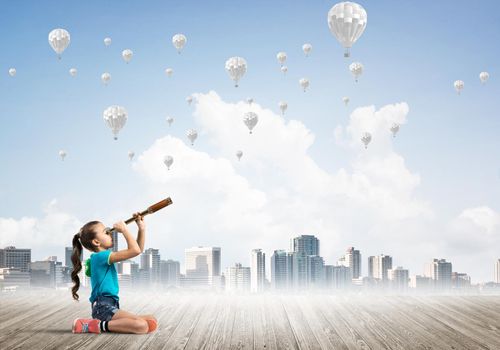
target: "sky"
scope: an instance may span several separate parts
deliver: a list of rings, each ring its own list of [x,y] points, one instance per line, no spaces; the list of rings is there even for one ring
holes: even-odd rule
[[[185,248],[201,245],[222,247],[222,268],[238,263],[249,266],[251,249],[263,248],[269,258],[274,249],[289,249],[289,239],[300,234],[315,234],[321,241],[321,253],[327,264],[334,264],[350,245],[362,251],[363,275],[367,275],[367,257],[383,253],[393,256],[393,265],[408,268],[411,274],[423,274],[424,264],[437,257],[452,261],[454,271],[469,273],[474,283],[492,280],[494,261],[500,257],[500,123],[499,108],[500,4],[495,1],[462,1],[359,1],[369,14],[365,32],[355,44],[348,59],[327,26],[327,12],[336,2],[324,1],[219,1],[215,2],[183,1],[50,1],[4,1],[0,12],[1,44],[4,49],[0,59],[0,244],[32,249],[33,261],[54,254],[62,259],[64,250],[83,223],[96,219],[109,225],[169,195],[175,204],[147,218],[146,247],[160,248],[161,258],[179,260],[183,269]],[[103,110],[114,104],[126,107],[129,116],[116,141],[102,119]],[[231,56],[244,56],[249,66],[237,89],[224,70],[224,62]],[[46,39],[53,28],[66,28],[72,37],[60,61]],[[246,129],[241,116],[250,109],[260,116],[252,136]],[[170,42],[173,34],[184,33],[188,42],[180,55]],[[347,66],[355,60],[364,64],[364,72],[356,84]],[[275,55],[280,51],[286,51],[288,73],[283,75]],[[366,150],[359,139],[363,131],[370,131],[374,137]],[[188,128],[197,129],[199,136],[192,147],[185,134]],[[135,53],[127,65],[120,56],[127,47]],[[402,125],[394,139],[387,128],[395,121]],[[466,83],[460,96],[452,86],[458,78]],[[310,79],[310,87],[304,93],[298,82],[303,77]],[[314,48],[307,58],[300,47],[308,41]],[[105,72],[112,74],[108,87],[102,84],[99,77]],[[162,158],[168,154],[175,158],[168,172]],[[479,72],[489,71],[490,81],[481,85]],[[277,102],[287,100],[288,110],[281,116]],[[57,154],[63,148],[68,154],[63,162]],[[170,79],[163,71],[169,67],[175,71]],[[244,101],[250,96],[256,101],[250,108]],[[239,148],[244,152],[240,162],[234,155]],[[131,162],[126,155],[130,149],[137,155]],[[196,98],[190,106],[184,99],[192,94]],[[112,44],[106,48],[102,39],[112,37]],[[7,73],[12,66],[18,71],[14,78]],[[68,70],[77,67],[78,75],[72,78]],[[175,118],[171,128],[166,122],[167,115]],[[351,99],[346,107],[342,101],[344,95]]]

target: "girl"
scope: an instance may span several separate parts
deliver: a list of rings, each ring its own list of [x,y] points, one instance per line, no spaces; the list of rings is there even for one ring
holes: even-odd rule
[[[73,238],[73,253],[71,259],[73,266],[71,277],[74,284],[72,291],[73,298],[78,301],[79,297],[77,293],[80,283],[78,274],[82,269],[81,259],[82,253],[82,246],[92,252],[89,263],[92,289],[91,295],[89,299],[92,304],[92,319],[76,319],[73,323],[73,333],[93,333],[110,332],[144,334],[155,331],[157,327],[157,319],[151,315],[136,315],[119,309],[118,284],[117,274],[114,263],[132,258],[140,254],[144,248],[145,223],[140,213],[135,213],[134,217],[138,227],[137,241],[134,240],[126,225],[123,221],[114,224],[113,228],[118,232],[122,233],[128,244],[128,249],[112,252],[109,248],[113,247],[112,235],[100,221],[92,221],[85,224]]]

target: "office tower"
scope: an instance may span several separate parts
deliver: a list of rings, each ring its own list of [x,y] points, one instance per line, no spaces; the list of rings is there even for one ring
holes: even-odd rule
[[[5,248],[0,250],[0,267],[7,268],[17,268],[24,272],[29,272],[29,264],[31,261],[31,249],[18,249],[13,246],[8,246]]]
[[[220,287],[221,279],[221,247],[203,247],[199,246],[185,249],[185,266],[186,272],[184,280],[187,286],[192,286],[205,287],[209,286]]]
[[[250,267],[242,267],[241,263],[237,263],[232,267],[228,267],[226,270],[225,280],[226,284],[226,290],[234,292],[249,292],[251,285],[251,278],[250,276],[251,272]]]
[[[376,262],[376,256],[369,256],[368,259],[368,277],[371,278],[375,278],[374,271],[374,266]]]
[[[293,254],[287,252],[283,250],[275,250],[271,258],[271,285],[272,289],[276,290],[281,289],[281,290],[289,288],[292,286],[293,278]]]
[[[344,266],[349,267],[351,270],[351,274],[353,279],[358,279],[361,275],[361,255],[359,250],[355,250],[354,247],[349,247],[347,250],[345,255],[339,259],[338,264]]]
[[[427,265],[426,276],[430,277],[433,281],[434,285],[437,289],[450,289],[451,285],[452,264],[444,259],[433,259],[433,261]]]
[[[495,261],[494,272],[494,282],[496,283],[500,283],[500,259],[497,259],[496,263]]]
[[[293,288],[298,289],[306,289],[309,285],[309,274],[307,262],[308,256],[301,252],[295,252],[291,253],[292,257],[292,278]]]
[[[387,277],[390,282],[391,288],[400,291],[405,291],[408,289],[409,279],[409,272],[407,269],[403,269],[403,268],[399,266],[394,269],[391,269],[393,268],[387,270]]]
[[[291,251],[295,253],[301,253],[305,255],[314,255],[319,256],[320,254],[319,240],[313,235],[302,235],[292,239],[291,244]]]
[[[433,282],[431,278],[426,276],[416,275],[410,277],[410,287],[422,291],[430,290],[433,286],[432,282]]]
[[[118,239],[118,232],[116,231],[112,231],[112,247],[110,248],[113,252],[117,252],[119,250]]]
[[[170,259],[168,260],[160,260],[160,279],[161,285],[169,287],[179,287],[180,283],[180,262],[176,261]]]
[[[17,290],[18,289],[25,289],[30,287],[30,272],[23,272],[18,268],[0,268],[0,291],[13,289]]]
[[[31,279],[31,287],[39,287],[56,288],[56,265],[55,261],[46,260],[44,261],[36,261],[30,263]]]
[[[308,255],[306,261],[307,265],[308,281],[308,287],[314,287],[319,288],[324,286],[325,278],[324,260],[321,256],[313,255]]]
[[[349,288],[352,284],[352,271],[349,267],[341,265],[336,266],[330,265],[325,265],[325,284],[326,288],[333,289],[344,289]]]
[[[452,272],[451,277],[451,284],[452,288],[458,289],[462,289],[467,288],[471,286],[471,278],[465,273]]]
[[[251,291],[256,293],[264,291],[266,278],[265,275],[265,253],[260,249],[253,249],[251,253]]]
[[[131,286],[134,286],[139,284],[140,278],[140,273],[139,264],[136,263],[130,260],[126,260],[121,262],[121,274],[124,275],[128,275],[130,276],[130,280]]]
[[[373,256],[369,258],[369,265],[372,264],[372,277],[379,280],[384,282],[388,281],[388,275],[387,271],[392,268],[392,257],[387,255],[382,254],[377,256]]]
[[[148,248],[141,254],[141,269],[145,271],[142,274],[141,282],[148,284],[148,275],[149,277],[149,282],[154,283],[158,283],[160,276],[160,255],[158,249]]]

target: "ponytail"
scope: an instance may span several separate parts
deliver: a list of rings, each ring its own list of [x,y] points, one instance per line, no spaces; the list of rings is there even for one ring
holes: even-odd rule
[[[73,267],[71,274],[71,278],[74,284],[72,288],[72,293],[73,299],[77,301],[79,300],[79,296],[77,292],[80,286],[80,279],[78,275],[82,269],[81,258],[83,249],[80,240],[80,235],[82,231],[74,235],[72,244],[73,246],[73,252],[71,258],[72,263]]]

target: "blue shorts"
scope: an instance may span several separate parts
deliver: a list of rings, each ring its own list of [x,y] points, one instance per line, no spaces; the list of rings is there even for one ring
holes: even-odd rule
[[[92,304],[92,318],[101,320],[102,321],[110,321],[115,313],[119,310],[119,302],[112,297],[99,295]]]

